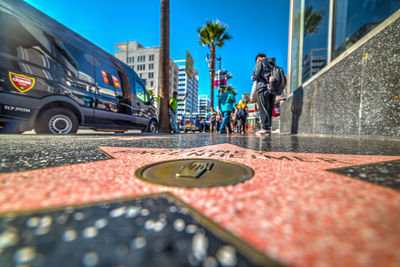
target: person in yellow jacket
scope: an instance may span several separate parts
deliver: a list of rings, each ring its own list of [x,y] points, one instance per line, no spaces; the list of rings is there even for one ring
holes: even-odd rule
[[[239,132],[244,134],[245,132],[246,134],[246,127],[247,111],[247,107],[246,103],[242,100],[241,99],[237,105],[237,107],[235,113],[236,117],[238,121],[239,128]]]

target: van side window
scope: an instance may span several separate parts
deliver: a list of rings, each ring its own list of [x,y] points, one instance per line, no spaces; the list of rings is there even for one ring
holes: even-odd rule
[[[65,57],[70,61],[70,63],[78,69],[77,76],[78,79],[89,83],[94,83],[94,66],[92,50],[93,51],[92,47],[87,46],[79,48],[64,41],[62,44],[62,48],[68,56]],[[62,42],[57,42],[60,43]],[[81,49],[86,49],[84,50]]]
[[[99,93],[107,96],[116,98],[118,97],[122,97],[123,93],[121,79],[117,69],[111,61],[107,58],[103,56],[99,53],[96,53],[96,82],[99,88]]]
[[[58,63],[56,54],[57,50],[55,46],[55,39],[49,34],[37,27],[23,20],[17,18],[12,15],[5,12],[1,12],[0,21],[0,25],[7,25],[7,29],[0,29],[0,51],[22,60],[18,62],[21,71],[39,76],[46,79],[47,77],[43,70],[36,69],[36,66],[29,66],[33,64],[44,68],[54,70],[64,74],[68,73],[65,67]],[[57,79],[61,82],[65,81],[58,75],[55,75],[54,79]],[[2,40],[8,40],[6,42]]]
[[[135,83],[135,89],[137,98],[141,101],[145,103],[146,103],[150,100],[149,99],[147,92],[144,87],[140,82],[136,80]]]
[[[23,72],[30,72],[43,78],[47,79],[51,78],[60,82],[64,82],[64,78],[60,77],[60,73],[85,81],[89,83],[94,83],[94,66],[90,61],[93,57],[92,52],[92,47],[81,43],[79,47],[60,40],[52,34],[22,19],[13,16],[5,12],[1,12],[0,20],[0,25],[7,25],[7,30],[0,30],[0,40],[9,40],[6,42],[1,41],[0,50],[21,60],[29,62],[30,66],[25,63],[19,63]],[[31,64],[37,65],[52,71],[60,72],[58,73],[49,73],[45,74],[43,70],[35,69]]]

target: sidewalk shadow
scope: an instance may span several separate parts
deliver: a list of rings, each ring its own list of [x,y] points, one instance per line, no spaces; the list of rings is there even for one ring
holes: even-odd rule
[[[302,86],[298,87],[293,93],[292,105],[291,109],[292,113],[292,117],[291,134],[297,134],[298,132],[298,126],[300,115],[301,117],[303,102],[304,94],[304,90]]]

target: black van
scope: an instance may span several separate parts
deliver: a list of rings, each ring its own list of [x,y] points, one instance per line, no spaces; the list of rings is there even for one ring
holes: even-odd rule
[[[150,132],[156,132],[158,128],[158,120],[152,98],[144,87],[144,81],[127,65],[95,45],[28,4],[20,0],[0,0],[0,132],[7,133],[19,133],[33,129],[38,133],[68,134],[76,132],[79,126],[93,129],[115,131],[134,129],[139,129]]]

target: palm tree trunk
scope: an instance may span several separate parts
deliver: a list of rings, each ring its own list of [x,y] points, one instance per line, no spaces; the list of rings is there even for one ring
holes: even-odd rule
[[[211,103],[210,103],[212,108],[214,108],[214,85],[215,67],[215,45],[211,45],[210,50],[210,68],[211,92]]]
[[[159,63],[160,91],[160,123],[159,132],[164,133],[170,133],[170,120],[168,103],[170,94],[169,93],[169,72],[170,68],[169,55],[169,40],[170,22],[169,18],[170,14],[170,7],[169,0],[161,0],[161,14],[160,27],[161,31],[160,50],[160,65]]]

